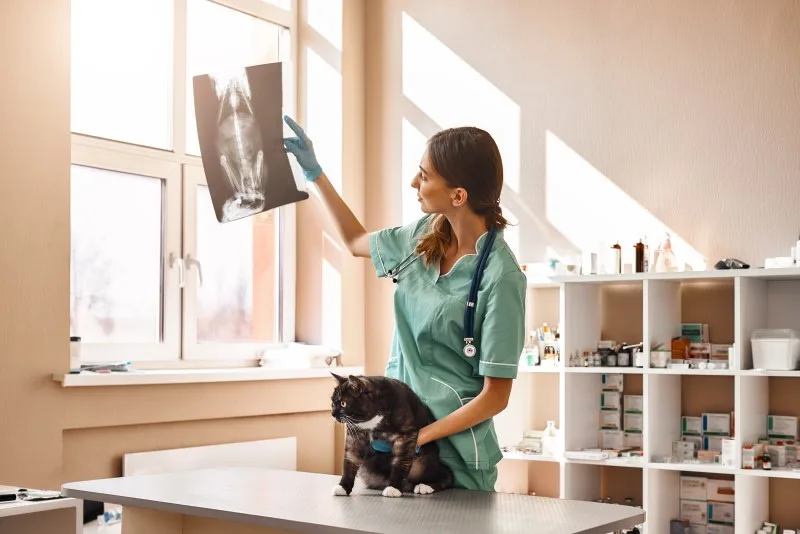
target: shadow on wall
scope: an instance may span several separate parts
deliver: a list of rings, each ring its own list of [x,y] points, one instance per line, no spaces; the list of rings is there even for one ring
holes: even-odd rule
[[[796,173],[800,165],[800,64],[800,4],[789,3],[698,6],[680,1],[619,7],[551,2],[490,4],[477,0],[399,1],[382,3],[382,19],[401,26],[401,48],[391,46],[395,29],[385,27],[380,35],[383,62],[401,67],[402,94],[398,103],[383,97],[384,107],[400,107],[402,115],[403,222],[420,214],[411,191],[406,193],[426,138],[437,129],[469,123],[485,128],[496,138],[503,155],[507,179],[502,201],[505,210],[519,225],[506,232],[521,262],[536,262],[619,240],[625,249],[645,234],[656,243],[669,230],[678,257],[698,269],[724,256],[735,256],[760,266],[765,256],[785,255],[797,236],[797,208],[800,204]]]

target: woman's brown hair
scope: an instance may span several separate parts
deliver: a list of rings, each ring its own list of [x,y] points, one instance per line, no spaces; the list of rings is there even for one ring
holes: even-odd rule
[[[495,141],[488,132],[476,127],[457,127],[443,130],[433,135],[427,142],[428,156],[435,172],[443,178],[450,188],[461,187],[467,191],[467,204],[473,212],[484,217],[489,228],[504,229],[509,223],[503,216],[499,201],[503,185],[503,168],[501,155]],[[427,232],[421,239],[416,248],[416,252],[421,254],[427,265],[442,258],[450,244],[452,236],[452,230],[448,220],[443,214],[437,214],[433,218]]]

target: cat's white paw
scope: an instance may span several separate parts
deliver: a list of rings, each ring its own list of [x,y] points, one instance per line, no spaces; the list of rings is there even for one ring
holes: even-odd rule
[[[414,489],[414,493],[417,494],[424,494],[422,495],[430,494],[434,492],[433,488],[425,484],[417,484]]]
[[[399,497],[403,494],[400,490],[395,488],[391,486],[388,486],[383,490],[382,495],[386,497]]]
[[[347,496],[347,491],[340,485],[338,485],[333,488],[332,493],[333,496]]]

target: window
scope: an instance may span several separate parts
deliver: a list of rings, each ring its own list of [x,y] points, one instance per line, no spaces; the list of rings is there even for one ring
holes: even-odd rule
[[[70,335],[82,336],[82,356],[86,362],[132,361],[173,362],[180,360],[250,360],[262,357],[269,349],[293,340],[293,206],[289,206],[222,225],[215,218],[199,155],[192,94],[192,76],[230,67],[291,60],[293,16],[289,0],[72,0],[72,122],[70,316]],[[285,107],[291,112],[295,82],[287,79]]]

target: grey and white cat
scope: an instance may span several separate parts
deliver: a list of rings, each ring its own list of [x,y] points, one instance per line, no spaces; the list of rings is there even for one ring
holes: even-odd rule
[[[333,418],[346,425],[347,435],[344,454],[343,473],[338,486],[334,487],[333,494],[345,496],[352,492],[356,476],[364,482],[367,488],[381,490],[385,497],[398,497],[404,493],[428,494],[453,487],[453,473],[439,458],[438,447],[435,442],[425,444],[417,451],[416,445],[420,429],[434,421],[431,412],[410,387],[401,381],[381,376],[350,376],[346,378],[332,373],[337,382],[331,397]],[[384,445],[389,452],[380,452],[380,444]]]

